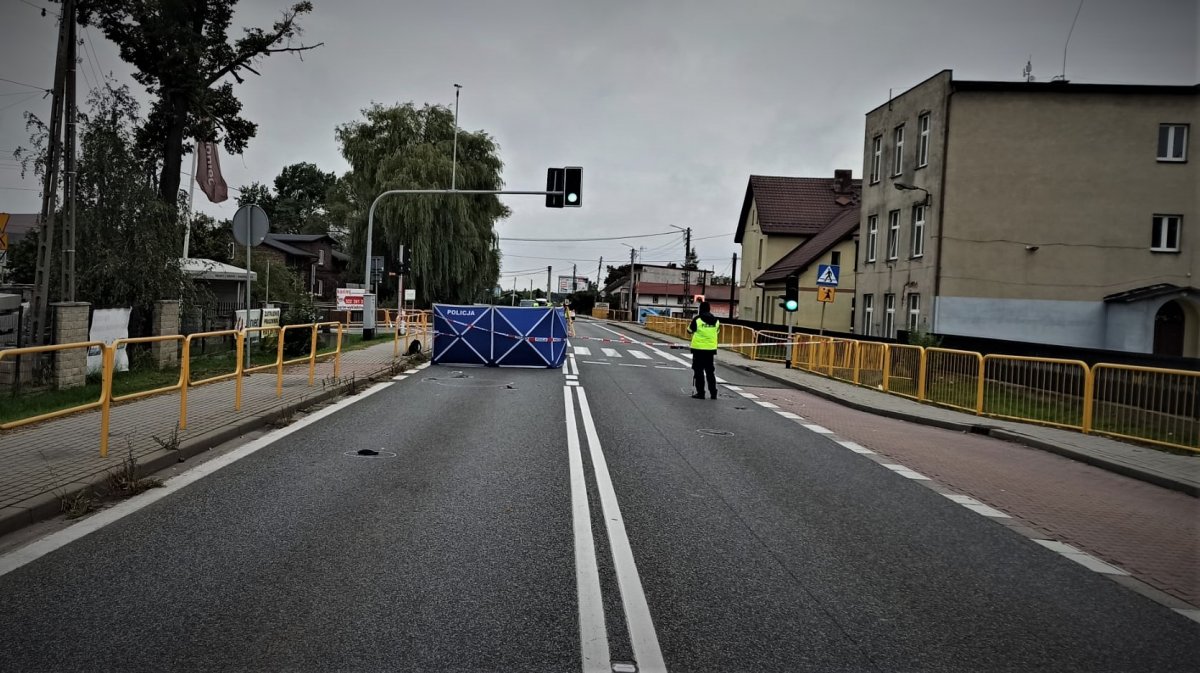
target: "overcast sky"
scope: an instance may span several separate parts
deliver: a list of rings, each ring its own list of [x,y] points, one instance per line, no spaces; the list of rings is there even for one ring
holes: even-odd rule
[[[944,68],[960,79],[1017,81],[1028,59],[1039,82],[1061,74],[1064,46],[1079,0],[736,0],[431,0],[314,0],[315,11],[303,21],[306,43],[326,43],[300,60],[288,54],[272,57],[236,91],[259,130],[243,156],[221,157],[229,185],[271,181],[283,166],[304,160],[339,174],[347,169],[334,140],[334,126],[356,119],[370,102],[454,103],[453,83],[462,84],[460,126],[487,132],[499,141],[509,189],[544,189],[546,166],[584,166],[583,208],[547,210],[540,197],[506,197],[514,215],[498,225],[502,237],[578,238],[656,233],[690,225],[703,266],[728,274],[739,212],[749,174],[825,177],[842,167],[861,175],[864,113]],[[1198,0],[1085,0],[1068,47],[1066,78],[1081,83],[1196,84],[1200,77]],[[55,54],[56,18],[39,16],[46,0],[0,0],[0,78],[50,88]],[[577,261],[580,275],[595,276],[599,256],[608,264],[629,260],[629,248],[620,242],[542,243],[504,241],[504,288],[512,287],[514,271],[541,270],[517,277],[517,287],[545,286],[545,265],[566,276]],[[22,111],[47,116],[50,102],[28,87],[0,81],[0,212],[37,212],[38,184],[21,178],[10,153],[26,141]],[[109,70],[140,92],[112,44],[94,27],[81,35],[90,43],[80,69],[82,86]],[[234,26],[268,25],[291,0],[241,0]],[[681,235],[625,239],[644,250],[643,261],[683,261]],[[212,205],[197,191],[197,208],[223,219],[237,210],[233,200]]]

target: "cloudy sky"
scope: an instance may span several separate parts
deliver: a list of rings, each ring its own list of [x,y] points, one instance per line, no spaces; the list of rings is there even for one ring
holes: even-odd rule
[[[229,185],[271,181],[284,165],[305,160],[339,173],[347,169],[334,140],[334,126],[356,119],[370,102],[454,103],[453,83],[462,84],[460,126],[493,134],[501,148],[508,189],[541,189],[547,166],[584,166],[584,208],[551,210],[537,197],[506,197],[514,215],[499,225],[502,238],[579,238],[655,234],[690,225],[703,266],[728,274],[736,224],[749,174],[827,177],[841,167],[860,175],[865,112],[944,68],[960,79],[1019,81],[1028,59],[1039,82],[1061,74],[1065,43],[1079,0],[689,0],[314,0],[315,11],[304,20],[305,42],[325,44],[304,57],[274,56],[237,89],[247,117],[261,126],[244,156],[222,157]],[[1069,43],[1066,78],[1081,83],[1194,84],[1200,81],[1198,0],[1085,0]],[[22,112],[48,115],[49,101],[27,85],[48,89],[52,79],[56,31],[53,5],[45,0],[0,0],[0,77],[20,84],[0,81],[0,212],[37,212],[38,184],[21,177],[10,153],[26,141]],[[558,274],[595,275],[598,262],[628,261],[630,248],[617,240],[598,242],[504,242],[504,287],[544,287],[547,264]],[[113,46],[94,27],[87,32],[81,86],[107,71],[136,88]],[[682,236],[671,235],[624,239],[643,250],[643,261],[682,261]],[[268,25],[290,0],[241,0],[234,26]],[[209,204],[197,191],[197,208],[223,219],[232,215],[235,203]]]

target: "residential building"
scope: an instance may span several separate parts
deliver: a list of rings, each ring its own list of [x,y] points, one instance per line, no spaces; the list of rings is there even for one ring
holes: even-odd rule
[[[336,242],[332,237],[322,234],[272,234],[267,235],[258,250],[276,260],[289,266],[306,285],[309,291],[318,301],[331,302],[336,300],[336,290],[349,264],[349,256],[335,249]]]
[[[614,281],[604,288],[604,293],[616,295],[619,307],[624,310],[630,305],[629,294],[631,286],[635,297],[633,304],[637,307],[639,317],[648,314],[680,317],[694,314],[697,308],[695,301],[696,295],[704,295],[711,305],[714,314],[720,317],[728,316],[732,303],[737,301],[737,292],[730,285],[712,285],[712,270],[686,270],[676,264],[656,265],[638,263],[633,266],[633,281],[632,286],[628,275]]]
[[[1200,269],[1200,245],[1195,234],[1199,178],[1189,135],[1200,111],[1200,86],[1152,86],[955,80],[946,69],[869,112],[866,117],[857,294],[859,330],[888,337],[905,330],[1174,355],[1200,356],[1200,296],[1195,275]]]
[[[853,179],[851,170],[838,169],[832,179],[750,175],[734,240],[741,245],[741,266],[736,281],[739,287],[740,318],[744,320],[781,324],[790,319],[794,325],[817,329],[821,322],[821,306],[817,299],[816,272],[818,264],[834,262],[842,268],[841,283],[834,303],[826,308],[825,327],[830,330],[849,331],[853,315],[854,279],[852,271],[854,256],[854,237],[859,209],[861,180]],[[798,273],[801,287],[801,309],[790,315],[779,306],[786,276]]]

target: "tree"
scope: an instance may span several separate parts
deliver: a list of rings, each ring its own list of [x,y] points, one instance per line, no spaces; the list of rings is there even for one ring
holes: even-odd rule
[[[607,273],[603,286],[606,287],[610,285],[614,282],[622,278],[628,278],[630,274],[629,270],[630,266],[629,264],[624,264],[618,266],[606,265]]]
[[[232,82],[222,81],[229,75],[242,84],[242,72],[258,73],[254,66],[261,59],[275,53],[305,51],[322,45],[291,45],[301,31],[297,18],[312,11],[311,1],[293,3],[269,29],[249,28],[232,44],[227,37],[236,0],[182,0],[150,2],[143,0],[78,0],[79,23],[97,26],[119,49],[122,59],[136,68],[135,78],[154,98],[147,121],[138,129],[138,145],[150,155],[159,169],[157,189],[160,200],[176,212],[183,154],[193,149],[188,139],[222,140],[228,153],[240,154],[256,133],[257,125],[239,115],[243,106],[234,94]]]
[[[299,233],[322,234],[330,233],[330,222],[326,206],[327,196],[338,180],[335,174],[323,172],[314,164],[301,162],[284,167],[274,181],[274,192],[266,186],[258,182],[239,188],[238,205],[256,204],[263,208],[270,218],[272,231],[279,233]]]
[[[231,263],[230,245],[233,241],[230,231],[231,222],[227,221],[218,221],[204,213],[195,213],[193,217],[191,227],[189,245],[189,257],[195,258],[208,259],[224,263]]]
[[[510,212],[494,195],[422,195],[384,198],[375,211],[373,254],[386,256],[385,268],[394,268],[399,245],[406,245],[412,251],[413,283],[420,301],[463,302],[491,293],[499,276],[499,250],[494,224]],[[335,134],[351,170],[341,177],[330,192],[330,219],[350,225],[351,274],[362,278],[369,206],[380,193],[392,189],[447,188],[451,181],[454,117],[450,110],[442,106],[416,107],[412,103],[389,106],[377,104],[363,111],[364,119],[339,126]],[[503,165],[494,140],[484,132],[459,132],[457,182],[459,189],[499,190],[503,184],[500,176]]]
[[[685,261],[684,268],[690,270],[694,270],[698,269],[699,259],[697,254],[694,248],[690,248],[687,252]]]

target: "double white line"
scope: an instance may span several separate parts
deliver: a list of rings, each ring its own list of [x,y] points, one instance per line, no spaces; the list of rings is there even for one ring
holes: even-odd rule
[[[632,647],[639,673],[665,673],[666,669],[616,497],[585,392],[581,387],[564,386],[564,400],[568,442],[582,660],[584,673],[612,673],[612,667],[592,527],[592,523],[574,403],[575,391],[594,470],[597,488]]]

